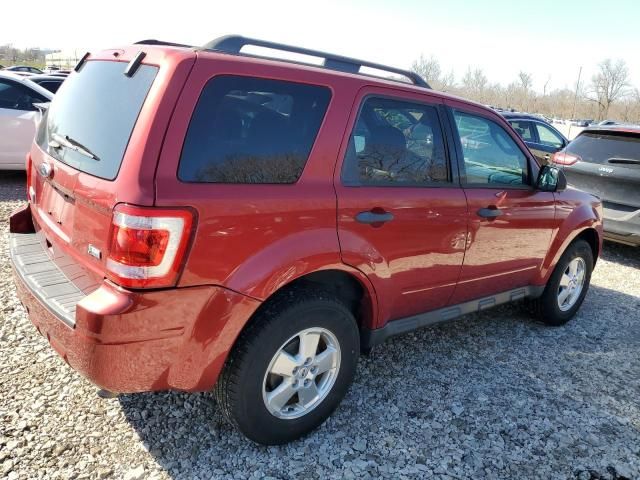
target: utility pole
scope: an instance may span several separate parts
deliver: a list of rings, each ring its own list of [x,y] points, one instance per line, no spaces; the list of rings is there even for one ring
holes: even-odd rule
[[[574,98],[574,102],[570,121],[575,118],[575,113],[577,101],[577,99],[580,83],[582,68],[582,66],[580,66],[577,80]],[[571,122],[569,125],[568,136],[569,140],[571,140],[570,134],[571,130]]]

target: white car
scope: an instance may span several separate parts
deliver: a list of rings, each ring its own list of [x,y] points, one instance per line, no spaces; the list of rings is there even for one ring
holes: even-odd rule
[[[33,104],[47,103],[52,100],[53,94],[26,78],[9,73],[0,72],[0,170],[25,170],[25,154],[30,150],[37,124],[41,117],[39,109]]]

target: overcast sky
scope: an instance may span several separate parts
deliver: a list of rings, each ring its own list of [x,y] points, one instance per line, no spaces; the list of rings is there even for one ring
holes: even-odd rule
[[[0,44],[12,43],[18,47],[79,48],[96,49],[114,47],[146,38],[155,38],[199,45],[221,35],[235,33],[337,53],[406,68],[421,54],[435,56],[445,70],[453,69],[458,82],[468,66],[482,68],[489,79],[506,84],[514,80],[520,70],[532,73],[536,90],[540,90],[550,76],[549,88],[573,87],[579,68],[583,67],[583,79],[590,80],[599,61],[607,57],[624,59],[629,67],[632,82],[640,89],[640,0],[595,1],[557,0],[514,1],[498,0],[473,1],[469,0],[321,1],[210,1],[84,0],[31,1],[27,2],[5,1],[1,10]]]

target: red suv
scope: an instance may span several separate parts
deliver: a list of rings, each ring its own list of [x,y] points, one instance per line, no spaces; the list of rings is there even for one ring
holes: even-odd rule
[[[489,108],[432,90],[414,73],[324,53],[239,37],[224,37],[199,48],[153,41],[87,55],[61,87],[44,116],[27,161],[29,203],[11,216],[11,255],[19,295],[37,329],[68,364],[102,388],[116,393],[164,390],[200,391],[215,390],[220,407],[239,430],[258,443],[275,444],[291,441],[321,424],[339,404],[353,379],[359,354],[395,335],[510,301],[529,299],[543,322],[557,326],[569,320],[583,302],[602,240],[602,206],[596,197],[567,187],[562,171],[550,166],[541,167],[507,122]],[[323,65],[309,65],[243,53],[247,44],[321,58]],[[365,66],[372,72],[405,76],[409,82],[363,74]]]

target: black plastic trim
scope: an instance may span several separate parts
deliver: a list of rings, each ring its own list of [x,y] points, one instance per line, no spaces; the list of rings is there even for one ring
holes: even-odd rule
[[[36,298],[63,322],[71,328],[75,328],[75,313],[77,303],[86,296],[73,282],[69,280],[66,276],[50,258],[42,245],[37,233],[10,233],[10,257],[15,271]]]
[[[139,45],[165,46],[179,47],[184,48],[194,48],[190,45],[171,42],[154,39],[146,39],[133,43]]]
[[[89,56],[90,56],[90,52],[86,52],[76,65],[75,64],[74,71],[78,72],[84,64]]]
[[[368,350],[394,336],[400,335],[421,328],[453,320],[461,316],[491,308],[495,306],[528,298],[536,298],[542,295],[545,286],[526,286],[479,299],[455,305],[449,306],[433,311],[395,320],[388,322],[384,327],[377,329],[361,328],[361,346],[362,350]]]
[[[124,75],[128,77],[132,77],[138,69],[146,55],[145,51],[139,51],[136,55],[129,63],[124,71]]]
[[[405,77],[410,80],[414,85],[430,89],[429,85],[421,76],[414,72],[393,67],[357,59],[315,50],[268,41],[244,37],[239,35],[229,35],[217,38],[205,44],[202,49],[237,55],[246,55],[240,52],[242,48],[249,45],[316,57],[324,58],[323,68],[350,73],[360,74],[360,68],[365,67],[397,74]],[[263,57],[261,55],[247,55],[251,56]],[[283,61],[288,61],[278,58],[274,58]]]

